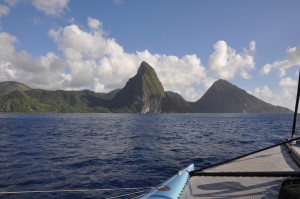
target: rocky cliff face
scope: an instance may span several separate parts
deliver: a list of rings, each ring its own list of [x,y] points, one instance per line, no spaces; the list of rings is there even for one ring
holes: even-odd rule
[[[164,89],[153,68],[146,62],[142,62],[138,70],[136,75],[129,80],[126,84],[124,88],[119,91],[113,99],[113,107],[126,107],[130,109],[134,112],[143,113],[150,113],[148,112],[157,113],[161,113],[163,109],[163,102],[166,96]]]

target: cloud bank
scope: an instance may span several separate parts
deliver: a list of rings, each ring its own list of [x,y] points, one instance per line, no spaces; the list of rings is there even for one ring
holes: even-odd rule
[[[198,100],[206,89],[218,78],[231,79],[237,76],[248,79],[252,77],[249,73],[254,67],[254,61],[255,41],[250,42],[249,49],[244,49],[242,53],[238,53],[235,49],[231,48],[225,41],[218,41],[214,46],[214,51],[209,58],[209,62],[207,67],[203,66],[199,57],[195,54],[187,55],[180,57],[171,55],[159,54],[153,54],[147,50],[130,53],[126,52],[123,47],[113,38],[108,37],[102,27],[101,21],[89,17],[87,20],[87,28],[83,28],[75,24],[55,29],[51,29],[48,33],[50,37],[55,43],[62,53],[62,57],[52,52],[39,57],[34,57],[25,51],[16,51],[14,46],[18,39],[7,33],[0,33],[0,81],[11,80],[19,81],[33,87],[48,89],[63,89],[72,90],[89,89],[99,92],[107,92],[117,88],[122,88],[130,77],[134,76],[141,62],[146,61],[154,68],[165,89],[180,93],[184,98],[190,101]]]
[[[206,76],[205,67],[201,65],[200,59],[195,55],[188,55],[181,57],[168,55],[152,54],[147,50],[141,52],[131,53],[125,52],[123,47],[117,43],[115,39],[106,37],[100,21],[96,19],[88,18],[88,25],[90,29],[86,31],[74,24],[55,30],[50,30],[49,34],[63,53],[64,58],[70,71],[64,85],[69,88],[81,89],[90,86],[97,92],[106,92],[116,88],[123,87],[128,79],[134,75],[141,62],[145,60],[154,67],[166,90],[173,90],[181,93],[186,96],[192,96],[196,99],[199,95],[194,88],[197,84],[201,84],[201,80]]]
[[[274,92],[266,85],[261,88],[256,88],[252,91],[246,91],[249,93],[257,97],[262,100],[272,104],[275,105],[286,107],[292,110],[294,110],[295,105],[296,87],[290,87],[292,86],[285,87],[287,86],[282,87],[281,90],[280,94]]]
[[[294,47],[286,49],[286,55],[284,59],[275,61],[274,63],[264,65],[260,71],[260,75],[267,75],[273,71],[277,72],[280,79],[278,85],[280,88],[280,94],[276,94],[271,91],[267,86],[264,86],[263,89],[256,88],[253,92],[249,92],[261,99],[277,105],[285,106],[293,110],[295,102],[297,86],[297,80],[290,77],[286,77],[286,70],[293,68],[300,68],[300,47]],[[295,78],[298,78],[299,69],[295,75]]]
[[[286,55],[285,59],[276,61],[271,64],[268,64],[264,65],[260,72],[262,75],[269,74],[271,70],[276,70],[279,72],[279,76],[283,78],[286,74],[286,70],[293,67],[300,67],[300,47],[293,47],[295,48],[290,48],[286,51]]]
[[[252,91],[246,91],[249,93],[259,98],[260,99],[275,105],[277,105],[289,108],[293,111],[295,107],[295,103],[297,88],[298,83],[297,79],[294,79],[290,77],[284,77],[286,78],[281,78],[278,84],[280,90],[280,94],[272,92],[270,88],[269,87],[265,85],[261,88],[256,88]],[[295,75],[298,76],[298,74]]]
[[[25,51],[16,52],[14,45],[17,41],[15,37],[3,32],[0,35],[0,81],[4,81],[11,80],[18,81],[29,85],[33,87],[40,87],[48,89],[52,89],[59,88],[62,84],[64,80],[64,76],[65,68],[64,60],[60,58],[56,55],[54,53],[50,52],[43,56],[38,57],[34,57]]]

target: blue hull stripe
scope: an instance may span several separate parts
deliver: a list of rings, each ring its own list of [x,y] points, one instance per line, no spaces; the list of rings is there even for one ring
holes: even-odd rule
[[[140,198],[141,199],[175,199],[179,198],[185,186],[188,181],[189,177],[189,172],[194,170],[194,164],[191,164],[191,165],[184,169],[179,172],[179,173],[168,180],[161,185],[165,185],[171,188],[171,190],[167,191],[162,191],[156,190],[152,191],[149,193]]]

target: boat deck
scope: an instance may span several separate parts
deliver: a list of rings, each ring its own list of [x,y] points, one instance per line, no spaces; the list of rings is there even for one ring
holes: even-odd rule
[[[204,170],[202,170],[199,176],[192,176],[184,190],[180,198],[198,199],[199,198],[219,198],[217,199],[226,198],[278,198],[281,183],[286,179],[291,177],[270,174],[265,176],[258,174],[259,173],[290,173],[299,172],[300,168],[292,158],[287,147],[282,145],[265,150],[233,161]],[[300,153],[300,147],[293,147],[293,150]],[[235,173],[235,175],[231,175],[231,173]],[[245,177],[242,173],[246,173]],[[201,175],[202,173],[206,175]]]

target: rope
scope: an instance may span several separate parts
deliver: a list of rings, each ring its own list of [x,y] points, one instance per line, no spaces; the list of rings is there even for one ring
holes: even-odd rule
[[[42,190],[24,191],[6,191],[0,192],[0,194],[17,194],[34,193],[51,193],[68,192],[86,192],[109,191],[126,190],[132,190],[143,189],[143,191],[138,191],[140,192],[144,192],[146,188],[147,189],[156,189],[156,187],[139,187],[137,188],[113,188],[95,189],[79,189],[71,190],[73,189],[57,190]]]

